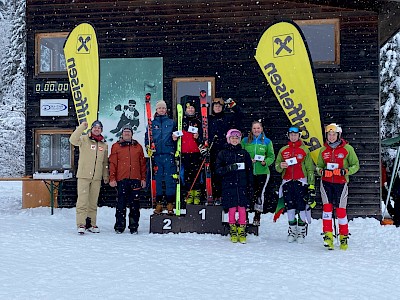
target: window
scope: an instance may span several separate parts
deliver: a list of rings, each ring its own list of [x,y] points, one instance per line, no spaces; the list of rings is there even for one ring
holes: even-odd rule
[[[35,39],[35,75],[50,75],[50,74],[67,76],[65,60],[63,46],[67,37],[68,33],[60,33],[44,33],[36,34]]]
[[[190,98],[199,99],[201,89],[207,91],[207,102],[210,104],[215,95],[215,77],[187,77],[185,78],[174,78],[172,86],[173,90],[173,108],[179,103],[183,103],[186,99]],[[196,107],[196,111],[200,111],[200,102],[198,107]],[[176,117],[176,109],[173,109],[174,117]]]
[[[340,61],[340,36],[339,19],[323,19],[319,20],[301,20],[295,21],[301,29],[306,39],[314,65],[339,65]]]
[[[73,165],[73,146],[69,143],[69,138],[72,132],[71,130],[35,130],[35,137],[36,150],[35,157],[35,171],[42,172],[57,170],[62,171],[66,169],[72,169]]]

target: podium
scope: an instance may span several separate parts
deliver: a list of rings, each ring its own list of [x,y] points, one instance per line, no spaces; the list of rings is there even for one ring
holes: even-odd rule
[[[197,233],[202,234],[209,233],[214,234],[229,235],[229,224],[224,221],[224,214],[223,207],[221,206],[192,205],[188,204],[186,207],[186,213],[179,216],[174,215],[160,214],[161,215],[154,214],[150,216],[150,233],[156,233],[160,234],[171,233]],[[246,232],[249,234],[253,234],[258,236],[258,227],[251,224],[246,225]]]

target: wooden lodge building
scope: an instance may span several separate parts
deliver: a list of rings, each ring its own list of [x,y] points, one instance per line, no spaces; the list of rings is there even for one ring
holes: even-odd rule
[[[380,139],[379,48],[400,29],[400,2],[379,0],[371,1],[353,1],[229,0],[177,0],[173,1],[153,0],[91,0],[64,1],[60,0],[26,0],[27,50],[26,101],[26,175],[30,176],[36,172],[63,171],[66,167],[76,172],[78,151],[69,144],[68,138],[77,125],[75,110],[69,88],[62,48],[67,34],[80,22],[90,22],[96,28],[100,59],[153,58],[162,58],[162,96],[170,107],[175,107],[178,96],[177,89],[180,83],[191,82],[205,82],[210,89],[210,97],[234,98],[244,113],[243,125],[247,133],[253,120],[262,119],[266,134],[273,142],[276,153],[287,141],[286,132],[290,124],[267,82],[254,57],[259,39],[268,25],[277,20],[288,19],[295,21],[304,32],[312,55],[322,124],[336,122],[343,126],[343,136],[356,149],[360,162],[360,171],[351,178],[348,211],[349,217],[368,216],[381,218],[380,192]],[[76,204],[76,179],[64,181],[62,190],[63,198],[59,206],[70,207]],[[62,115],[48,115],[41,111],[41,102],[47,99],[59,99],[69,107]],[[116,194],[112,189],[103,187],[99,204],[114,206]],[[34,189],[37,183],[27,181],[23,184],[25,193]],[[272,184],[277,186],[280,178],[274,170]],[[315,211],[315,217],[320,217],[320,204]],[[142,205],[149,205],[148,197],[144,197]]]

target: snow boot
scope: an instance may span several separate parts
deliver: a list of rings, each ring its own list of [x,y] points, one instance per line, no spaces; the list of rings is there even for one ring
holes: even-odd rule
[[[246,225],[239,225],[241,226],[237,227],[237,231],[239,239],[239,242],[243,244],[246,244]]]
[[[333,233],[331,232],[325,232],[324,235],[323,240],[324,238],[324,246],[328,248],[328,250],[334,250],[334,246]]]
[[[186,200],[186,204],[193,204],[194,200],[194,193],[193,193],[194,191],[192,190],[190,191],[189,192]]]
[[[174,206],[173,203],[167,203],[167,214],[170,215],[174,215],[174,209],[173,211]]]
[[[292,242],[296,241],[297,237],[297,225],[289,225],[288,231],[288,235],[287,240],[289,243],[294,243]]]
[[[236,243],[238,242],[238,237],[237,228],[236,224],[230,224],[230,236],[231,242]]]
[[[161,202],[157,202],[156,205],[156,207],[153,213],[158,215],[162,213],[163,209],[163,206]]]
[[[88,229],[89,232],[96,233],[100,233],[100,232],[99,228],[95,225],[93,226],[92,226],[89,228]]]
[[[80,225],[78,228],[78,233],[80,234],[84,234],[86,229],[87,228],[83,225]]]
[[[253,220],[253,225],[256,226],[260,226],[261,212],[257,211],[255,211],[255,214]]]
[[[195,205],[199,205],[200,203],[200,197],[201,193],[200,190],[196,190],[192,191],[193,193],[193,202]]]
[[[348,248],[348,235],[341,235],[339,236],[340,244],[340,249],[343,250],[347,250]]]
[[[305,238],[307,234],[307,224],[303,224],[305,225],[298,225],[297,230],[297,243],[302,244],[304,243]]]

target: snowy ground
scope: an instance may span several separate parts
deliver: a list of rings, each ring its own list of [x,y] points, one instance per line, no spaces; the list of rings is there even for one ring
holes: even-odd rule
[[[259,236],[249,236],[247,245],[233,244],[225,237],[217,235],[179,234],[158,235],[149,233],[150,210],[143,210],[138,235],[125,234],[117,235],[113,232],[114,209],[104,207],[99,209],[98,224],[101,230],[100,234],[86,234],[80,237],[75,231],[75,209],[56,209],[54,215],[50,215],[50,208],[21,209],[21,184],[17,182],[0,182],[0,255],[1,259],[0,276],[0,299],[210,299],[377,299],[386,294],[391,298],[400,293],[400,285],[394,283],[400,278],[399,241],[400,228],[390,226],[381,226],[377,220],[360,218],[350,222],[351,237],[348,251],[335,250],[330,252],[322,246],[321,229],[321,220],[314,220],[309,229],[309,234],[304,244],[287,244],[286,239],[287,224],[285,215],[276,223],[272,223],[272,214],[264,215]]]

